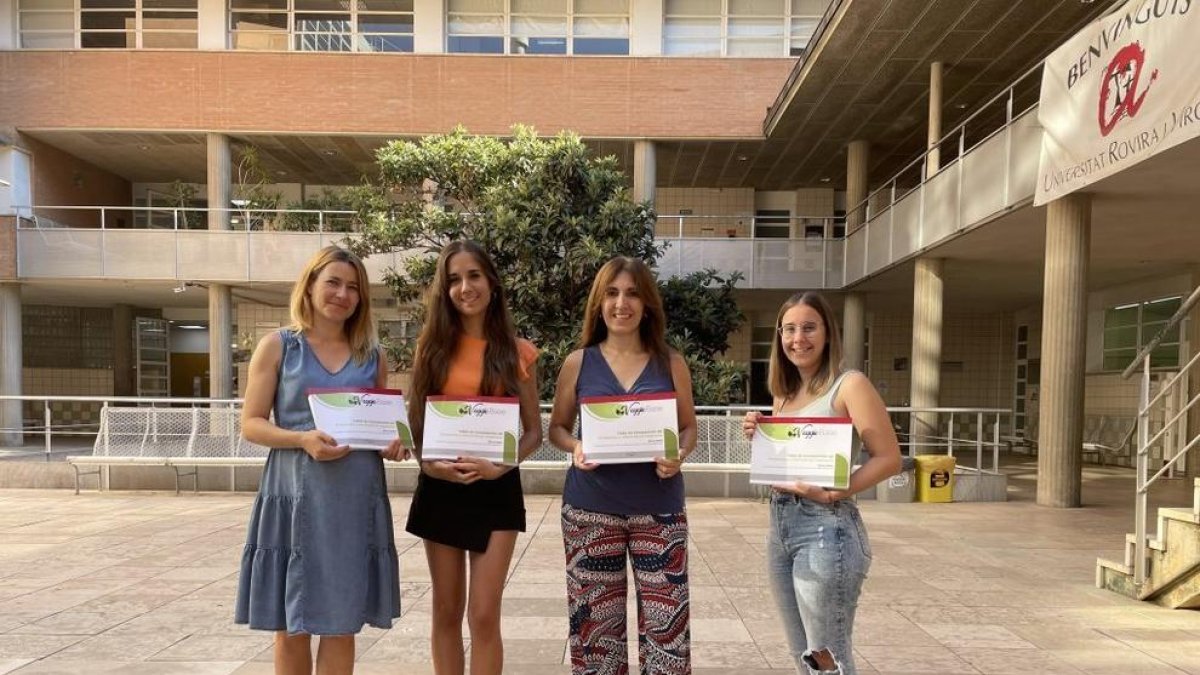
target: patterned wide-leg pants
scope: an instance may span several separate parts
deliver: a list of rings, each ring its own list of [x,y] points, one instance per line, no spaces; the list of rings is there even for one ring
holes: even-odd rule
[[[687,572],[687,514],[618,516],[562,506],[562,525],[566,558],[570,629],[569,644],[574,675],[625,675],[629,672],[626,627],[626,559],[631,559],[637,597],[641,675],[682,675],[690,673],[690,617]]]

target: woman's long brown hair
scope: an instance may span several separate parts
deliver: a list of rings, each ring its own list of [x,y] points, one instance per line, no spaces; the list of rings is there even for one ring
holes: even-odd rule
[[[666,323],[662,300],[653,275],[648,266],[641,259],[626,257],[615,257],[607,262],[597,273],[590,290],[586,305],[580,347],[584,348],[601,343],[607,336],[607,326],[604,321],[602,307],[607,287],[623,272],[630,275],[644,307],[642,320],[639,325],[639,334],[643,348],[650,352],[653,358],[669,369],[670,365],[670,350],[665,337]]]
[[[441,252],[433,279],[426,293],[424,323],[416,347],[408,399],[409,421],[417,448],[421,448],[426,397],[441,393],[448,377],[451,361],[464,331],[461,317],[449,297],[449,261],[455,254],[464,253],[471,255],[479,265],[491,289],[484,321],[484,334],[487,341],[480,394],[516,396],[519,384],[519,362],[515,328],[508,308],[505,290],[492,259],[482,247],[470,240],[457,240],[446,245]]]

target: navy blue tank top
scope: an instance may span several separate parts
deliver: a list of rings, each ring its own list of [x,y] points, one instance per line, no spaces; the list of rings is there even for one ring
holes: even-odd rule
[[[568,470],[565,483],[563,501],[573,507],[607,514],[631,516],[681,513],[684,509],[684,485],[682,472],[668,479],[659,479],[655,463],[606,464],[591,471],[582,471],[572,465]],[[624,389],[609,366],[598,345],[585,348],[576,386],[576,398],[674,392],[674,386],[669,367],[652,358],[629,390]]]

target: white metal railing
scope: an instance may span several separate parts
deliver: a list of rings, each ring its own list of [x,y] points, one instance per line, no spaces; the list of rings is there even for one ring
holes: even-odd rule
[[[109,278],[198,282],[289,282],[315,249],[362,236],[352,231],[358,221],[355,211],[275,210],[134,207],[18,206],[17,265],[19,278]],[[680,276],[710,268],[723,274],[742,273],[741,286],[755,288],[836,288],[842,286],[842,240],[828,236],[840,225],[830,217],[763,217],[732,216],[673,216],[661,218],[658,230],[686,234],[657,237],[665,246],[657,266],[663,273]],[[373,282],[383,282],[386,270],[403,266],[405,259],[421,251],[397,251],[369,256],[364,261]],[[236,229],[206,229],[207,217],[214,210],[242,224]],[[704,236],[730,223],[747,237]],[[761,236],[765,233],[811,235],[807,237]]]
[[[54,451],[54,440],[61,437],[95,437],[101,435],[105,409],[120,410],[127,418],[130,408],[144,406],[145,415],[132,418],[136,430],[125,434],[142,455],[147,443],[160,442],[190,448],[182,456],[218,456],[224,447],[237,448],[237,443],[218,444],[203,453],[190,449],[198,429],[186,427],[209,422],[213,417],[204,413],[205,408],[220,408],[223,413],[240,410],[242,399],[180,398],[154,398],[107,396],[33,396],[0,396],[0,410],[6,405],[31,403],[40,404],[42,421],[30,419],[11,426],[0,422],[0,437],[7,433],[41,437],[42,453],[48,461]],[[914,413],[937,414],[946,420],[945,432],[936,436],[923,437],[903,443],[911,457],[915,448],[935,446],[949,455],[974,450],[976,472],[998,473],[1001,418],[1011,414],[1011,410],[991,408],[932,408],[888,407],[894,418]],[[769,406],[697,406],[697,447],[689,459],[692,463],[726,466],[736,470],[749,470],[750,442],[744,437],[741,424],[746,411],[770,412]],[[102,408],[96,425],[80,426],[54,423],[51,402],[91,403]],[[549,402],[541,405],[544,442],[528,461],[566,463],[567,456],[548,441]],[[97,454],[120,455],[122,451],[106,447]],[[991,455],[991,470],[983,468],[987,453]],[[110,427],[108,436],[119,433],[120,429]]]
[[[980,224],[1032,199],[1036,185],[1042,131],[1037,119],[1037,97],[1042,65],[1036,65],[995,96],[857,204],[849,207],[845,255],[845,284],[851,284],[929,248],[967,228]]]
[[[1151,354],[1165,336],[1179,325],[1195,305],[1200,304],[1200,286],[1197,286],[1167,323],[1151,341],[1142,348],[1122,374],[1127,380],[1140,366],[1142,374],[1139,396],[1136,463],[1134,584],[1139,590],[1146,580],[1148,539],[1146,521],[1150,486],[1165,475],[1170,475],[1192,449],[1200,445],[1200,430],[1193,430],[1194,436],[1188,439],[1187,415],[1200,404],[1200,394],[1189,399],[1189,381],[1193,375],[1192,370],[1200,360],[1200,349],[1189,348],[1186,353],[1196,352],[1183,367],[1162,385],[1158,393],[1151,398]],[[1171,435],[1175,436],[1174,453],[1162,452],[1163,463],[1151,477],[1149,471],[1150,455],[1152,446],[1164,444]],[[1159,429],[1152,435],[1152,417],[1158,413],[1164,421]],[[1175,405],[1167,407],[1173,397]]]
[[[0,395],[0,412],[4,413],[0,421],[0,439],[6,435],[41,436],[43,452],[47,461],[52,456],[54,437],[90,437],[99,434],[102,415],[95,424],[55,423],[53,417],[52,402],[96,404],[100,408],[114,404],[143,405],[168,405],[182,407],[240,407],[242,399],[128,397],[122,396],[86,396]],[[40,424],[33,418],[25,418],[25,403],[40,404]]]
[[[1001,442],[1001,431],[1005,419],[1011,420],[1012,410],[996,408],[913,407],[888,407],[902,448],[906,448],[909,458],[926,449],[937,451],[944,449],[946,455],[955,456],[957,451],[974,450],[975,463],[973,467],[962,467],[974,472],[999,475],[999,449],[1005,444]],[[929,417],[936,416],[937,420],[934,424],[939,433],[912,435],[908,422],[910,417],[918,414],[929,421]],[[990,459],[991,469],[984,469],[985,458]]]
[[[356,228],[358,212],[353,210],[315,209],[267,209],[240,207],[193,207],[61,205],[22,205],[11,207],[18,220],[18,227],[26,229],[68,229],[73,228],[127,231],[132,230],[207,230],[209,213],[223,214],[228,223],[228,230],[268,230],[345,233]]]

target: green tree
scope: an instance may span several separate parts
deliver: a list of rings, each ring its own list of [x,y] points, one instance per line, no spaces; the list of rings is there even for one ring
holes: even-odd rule
[[[517,329],[541,348],[542,396],[549,398],[560,364],[577,343],[586,296],[596,272],[611,256],[626,255],[654,264],[662,249],[654,238],[655,215],[650,204],[633,202],[615,157],[594,157],[578,136],[568,133],[542,139],[531,128],[516,126],[511,141],[471,135],[464,129],[415,141],[393,141],[378,151],[379,179],[349,194],[360,213],[362,236],[351,241],[351,247],[361,255],[399,250],[409,252],[401,269],[389,270],[385,279],[401,304],[415,301],[432,278],[434,258],[444,244],[458,238],[473,238],[490,252],[506,284]],[[699,403],[724,403],[741,398],[740,367],[715,360],[728,346],[728,335],[744,321],[731,297],[737,278],[723,279],[710,271],[661,282],[672,343],[690,359]]]

